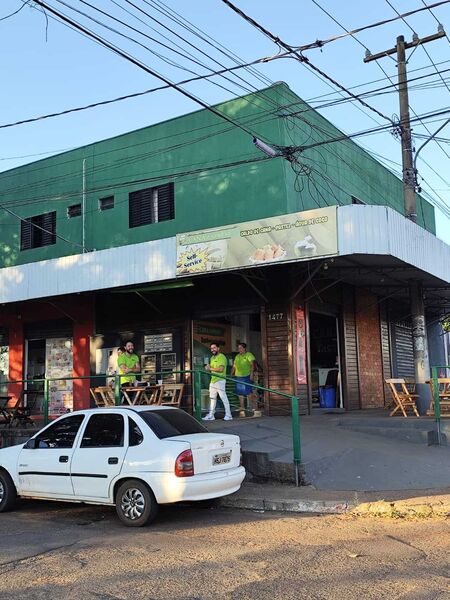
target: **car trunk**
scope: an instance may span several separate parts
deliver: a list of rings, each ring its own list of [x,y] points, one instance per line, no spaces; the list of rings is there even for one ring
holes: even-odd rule
[[[190,446],[193,456],[195,474],[220,471],[240,466],[240,440],[238,436],[228,434],[196,433],[165,438],[165,441],[187,442]]]

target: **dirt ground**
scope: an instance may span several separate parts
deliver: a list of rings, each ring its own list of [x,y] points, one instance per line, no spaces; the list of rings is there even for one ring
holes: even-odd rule
[[[383,598],[409,600],[450,599],[450,523],[443,519],[402,520],[348,516],[308,516],[223,509],[202,509],[177,505],[163,509],[155,523],[144,529],[124,528],[116,518],[114,509],[57,503],[23,501],[17,511],[0,515],[0,599],[109,599],[179,599],[186,600],[227,599],[378,600]]]

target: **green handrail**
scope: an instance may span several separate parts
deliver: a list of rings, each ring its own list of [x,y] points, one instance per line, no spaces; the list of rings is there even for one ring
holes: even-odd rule
[[[432,367],[433,398],[434,406],[434,411],[436,427],[437,441],[438,445],[441,445],[441,413],[440,406],[438,369],[450,369],[450,365],[438,365]]]
[[[36,379],[27,379],[9,380],[2,383],[5,385],[20,383],[24,384],[33,383],[44,383],[44,397],[43,408],[44,424],[48,424],[49,420],[49,402],[50,396],[49,389],[51,381],[64,381],[85,380],[109,378],[114,378],[114,393],[116,406],[121,404],[121,390],[120,379],[124,375],[114,374],[103,373],[94,375],[78,376],[55,377]],[[295,469],[295,479],[298,486],[300,480],[301,448],[300,420],[299,409],[299,397],[251,382],[247,384],[253,389],[258,390],[290,399],[291,403],[292,428],[293,450],[293,461]],[[202,375],[211,376],[210,372],[202,370],[178,370],[176,371],[163,371],[151,373],[151,376],[155,378],[159,375],[163,378],[168,374],[179,375],[191,375],[193,388],[193,412],[196,419],[200,422],[202,413],[201,402],[201,379]],[[235,383],[240,383],[238,379],[228,376],[222,376],[221,379]],[[144,373],[132,373],[133,377],[138,377],[144,375],[148,377],[150,373],[146,372]]]

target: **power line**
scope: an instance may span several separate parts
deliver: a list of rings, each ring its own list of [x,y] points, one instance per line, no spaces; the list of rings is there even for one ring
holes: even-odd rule
[[[393,124],[392,120],[377,109],[373,107],[356,96],[348,89],[312,63],[309,58],[308,58],[273,34],[237,7],[229,0],[221,0],[229,7],[275,43],[289,52],[292,52],[299,62],[307,66],[353,98],[362,104],[366,108],[372,111],[385,120]]]

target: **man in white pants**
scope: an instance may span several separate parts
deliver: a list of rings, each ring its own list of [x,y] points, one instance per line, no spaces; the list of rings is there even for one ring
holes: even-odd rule
[[[225,390],[226,380],[223,378],[226,374],[227,360],[225,355],[221,353],[219,346],[212,343],[210,347],[212,356],[211,356],[209,365],[205,365],[205,369],[211,373],[211,380],[209,388],[210,400],[210,409],[208,414],[202,419],[205,421],[210,421],[215,420],[215,412],[218,393],[225,409],[225,415],[224,420],[228,421],[233,419],[232,418],[229,401]]]

